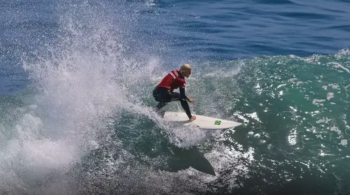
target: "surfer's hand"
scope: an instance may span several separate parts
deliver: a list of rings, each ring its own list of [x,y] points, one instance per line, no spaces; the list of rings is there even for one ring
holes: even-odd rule
[[[190,122],[194,121],[196,118],[196,116],[192,116],[190,120]]]
[[[188,100],[190,103],[194,103],[194,100],[192,98],[188,98]]]

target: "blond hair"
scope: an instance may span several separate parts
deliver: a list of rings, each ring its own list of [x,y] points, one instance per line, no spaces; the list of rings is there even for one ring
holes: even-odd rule
[[[191,65],[189,64],[183,64],[180,68],[180,72],[184,72],[190,70],[191,69]]]

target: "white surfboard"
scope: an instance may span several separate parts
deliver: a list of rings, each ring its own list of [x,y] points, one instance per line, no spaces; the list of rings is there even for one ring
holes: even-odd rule
[[[192,114],[192,115],[196,116],[196,120],[192,121],[194,122],[189,122],[188,116],[187,116],[185,112],[165,112],[164,119],[166,121],[183,123],[184,125],[188,125],[192,123],[196,125],[200,128],[202,129],[215,130],[219,130],[223,129],[232,128],[241,125],[241,123],[236,122],[217,118],[200,115]]]

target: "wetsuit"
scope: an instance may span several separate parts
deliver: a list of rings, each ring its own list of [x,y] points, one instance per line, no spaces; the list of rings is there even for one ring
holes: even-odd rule
[[[192,117],[188,104],[189,98],[186,97],[185,92],[185,86],[186,82],[184,76],[178,71],[180,70],[172,70],[172,71],[168,73],[156,87],[153,91],[153,96],[155,100],[159,102],[157,106],[156,105],[157,111],[158,111],[170,102],[173,101],[180,101],[182,107],[185,111],[190,120]],[[173,92],[173,90],[179,88],[180,92],[181,93]]]

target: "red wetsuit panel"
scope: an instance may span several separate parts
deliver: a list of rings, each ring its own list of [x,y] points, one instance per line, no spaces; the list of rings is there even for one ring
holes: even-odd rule
[[[180,87],[181,88],[185,88],[185,86],[186,82],[184,78],[179,72],[179,70],[173,70],[167,74],[157,86],[158,87],[163,87],[168,89],[171,91]]]

